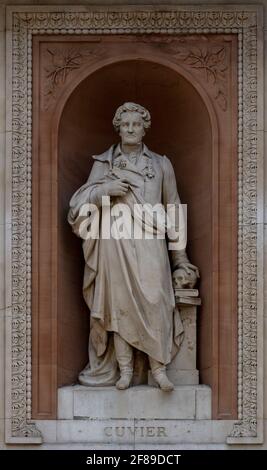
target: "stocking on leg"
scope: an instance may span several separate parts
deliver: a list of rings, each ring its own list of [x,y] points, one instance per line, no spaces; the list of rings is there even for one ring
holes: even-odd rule
[[[114,333],[114,342],[115,350],[117,361],[119,365],[120,372],[121,378],[117,381],[116,386],[117,389],[122,390],[127,389],[130,385],[133,375],[133,351],[131,346],[123,339],[116,333]]]

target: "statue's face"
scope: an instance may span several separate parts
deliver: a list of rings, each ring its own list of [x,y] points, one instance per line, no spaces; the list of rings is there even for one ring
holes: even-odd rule
[[[121,117],[121,120],[119,133],[121,137],[122,144],[133,145],[141,144],[144,134],[145,136],[143,117],[137,112],[124,112]]]

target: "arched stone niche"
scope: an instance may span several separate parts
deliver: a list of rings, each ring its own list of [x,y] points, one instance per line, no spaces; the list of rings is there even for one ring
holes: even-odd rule
[[[236,42],[234,36],[202,36],[203,47],[217,65],[210,76],[209,71],[197,66],[190,54],[197,54],[195,38],[165,40],[154,35],[147,42],[137,37],[98,38],[70,43],[66,40],[36,38],[34,52],[36,74],[34,84],[36,97],[33,129],[35,136],[33,167],[33,312],[33,415],[37,418],[52,418],[56,416],[56,387],[75,382],[78,373],[87,361],[87,349],[89,313],[82,297],[82,277],[84,264],[80,241],[75,238],[67,224],[66,218],[69,200],[74,191],[86,180],[92,165],[92,155],[101,152],[118,140],[111,123],[116,108],[125,101],[139,102],[148,108],[152,115],[152,127],[144,140],[153,151],[168,155],[174,165],[180,197],[188,206],[188,252],[192,262],[200,267],[201,274],[200,291],[202,306],[198,316],[198,363],[201,383],[211,385],[213,396],[213,418],[232,419],[236,417],[236,269],[236,88],[232,79],[235,73]],[[63,67],[67,56],[71,68]]]

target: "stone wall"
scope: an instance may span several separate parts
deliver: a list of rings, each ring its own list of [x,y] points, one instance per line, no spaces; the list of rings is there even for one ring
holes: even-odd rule
[[[5,342],[5,332],[11,316],[11,304],[5,300],[9,298],[9,293],[5,292],[5,276],[9,276],[10,260],[6,259],[8,238],[5,234],[11,229],[11,214],[5,210],[5,190],[6,184],[10,185],[10,181],[6,182],[6,165],[11,164],[6,160],[5,145],[11,130],[6,128],[5,101],[5,88],[6,84],[5,69],[5,40],[6,36],[5,19],[5,9],[8,2],[1,1],[0,8],[0,442],[2,447],[7,447],[4,443],[4,420],[9,417],[5,414],[4,402],[5,378],[4,364],[5,356],[4,350]],[[178,448],[229,448],[225,443],[225,435],[229,431],[223,421],[219,426],[214,434],[211,422],[206,422],[207,444],[199,444],[197,427],[191,430],[191,440]],[[54,421],[42,422],[42,430],[45,441],[42,448],[64,448],[63,438],[56,443],[57,435],[61,436],[68,431],[66,423],[61,422],[57,428]],[[150,1],[149,5],[180,5],[202,5],[227,4],[230,2],[216,2],[207,0],[203,2],[198,0],[177,1],[162,1]],[[36,2],[32,1],[23,2],[14,0],[11,5],[36,5],[46,3],[46,5],[73,5],[73,1]],[[258,130],[258,142],[262,144],[266,143],[266,127]],[[99,2],[80,2],[84,5],[96,4],[101,5],[113,5],[112,1],[103,0]],[[264,313],[265,331],[267,331],[267,316],[266,312],[267,288],[265,280],[264,290],[265,294],[265,304]],[[263,244],[267,244],[267,212],[265,208],[264,239]],[[264,407],[264,424],[267,432],[267,401],[265,394]],[[267,1],[257,2],[264,6],[264,24],[267,25]],[[261,99],[266,122],[267,95]],[[232,5],[251,5],[251,1],[232,1]],[[265,361],[264,378],[264,388],[266,391],[267,381],[267,361]],[[265,200],[264,207],[258,207],[259,212],[263,211],[266,205],[267,193],[265,184]],[[259,177],[266,176],[266,168],[264,176],[264,168],[259,168]],[[126,4],[141,5],[148,2],[137,1]],[[267,40],[267,27],[264,25],[264,42]],[[265,333],[263,348],[267,349],[267,337]],[[126,5],[124,0],[116,0],[116,4]],[[257,445],[262,448],[267,448],[267,442],[265,438],[264,444]],[[264,263],[267,268],[267,254],[265,249]],[[266,75],[267,69],[265,75],[265,89],[267,89]],[[253,448],[252,444],[247,444],[247,448]],[[181,423],[181,432],[183,428],[186,424]],[[78,442],[72,446],[77,448]],[[260,75],[264,70],[258,70]]]

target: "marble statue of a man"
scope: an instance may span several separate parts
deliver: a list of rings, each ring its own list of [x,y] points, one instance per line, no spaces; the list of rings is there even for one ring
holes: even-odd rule
[[[183,337],[183,328],[178,309],[176,308],[172,280],[172,272],[178,269],[194,278],[198,276],[197,268],[190,263],[184,249],[168,251],[166,235],[160,238],[109,237],[105,238],[85,239],[83,245],[85,268],[83,288],[84,298],[90,310],[89,363],[79,376],[79,382],[84,385],[93,386],[116,385],[117,389],[122,390],[130,386],[133,375],[133,353],[135,349],[147,354],[153,378],[162,390],[171,391],[173,387],[166,374],[166,366],[178,351]],[[103,204],[103,196],[109,196],[111,207],[121,202],[129,207],[130,216],[134,215],[134,204],[161,204],[165,207],[169,204],[179,205],[180,201],[178,196],[174,171],[170,160],[151,151],[142,142],[144,136],[151,123],[150,113],[143,107],[134,103],[125,103],[117,109],[113,122],[114,127],[120,133],[121,141],[100,155],[94,156],[94,163],[87,182],[71,198],[68,220],[77,236],[81,236],[80,228],[85,218],[81,208],[88,203],[94,204],[103,214],[106,210]]]

